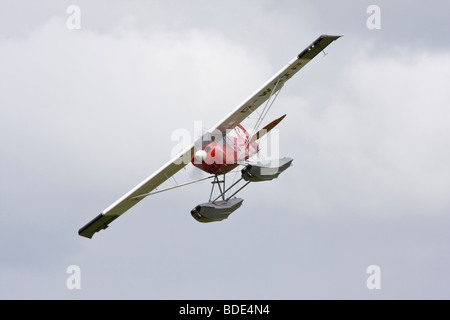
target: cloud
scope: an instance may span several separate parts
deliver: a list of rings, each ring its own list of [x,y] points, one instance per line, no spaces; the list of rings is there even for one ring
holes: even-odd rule
[[[53,18],[22,39],[3,39],[0,43],[0,85],[2,92],[0,99],[1,166],[9,169],[3,172],[1,187],[2,216],[1,230],[2,238],[17,245],[3,247],[2,254],[6,258],[2,267],[6,275],[16,269],[28,274],[23,280],[9,285],[25,290],[36,287],[35,295],[42,296],[43,275],[51,284],[58,280],[51,277],[59,265],[64,272],[66,265],[75,263],[71,259],[80,248],[77,229],[167,161],[175,144],[170,138],[173,130],[183,128],[193,131],[194,120],[203,120],[206,127],[217,122],[255,89],[255,83],[263,83],[271,71],[263,55],[257,55],[217,33],[195,29],[164,32],[144,33],[137,30],[132,19],[127,19],[107,34],[82,29],[78,31],[67,30],[64,19]],[[157,213],[166,204],[156,201],[151,212]],[[187,202],[191,206],[196,205],[195,200]],[[184,207],[187,217],[189,208]]]
[[[395,57],[383,57],[375,58],[358,55],[342,75],[339,84],[328,105],[324,108],[311,100],[307,101],[297,98],[290,102],[292,110],[297,110],[295,116],[299,123],[297,136],[303,149],[301,158],[315,172],[308,172],[308,179],[319,179],[320,189],[316,191],[323,195],[323,201],[331,201],[336,206],[359,211],[366,211],[384,215],[393,213],[445,214],[450,204],[446,195],[450,185],[450,153],[447,147],[450,137],[448,126],[450,96],[446,87],[450,74],[450,55],[439,53],[418,53],[410,56],[403,53]]]
[[[243,19],[230,29],[220,21],[209,29],[195,13],[177,12],[186,19],[172,23],[170,28],[151,28],[143,22],[144,11],[124,19],[120,8],[82,6],[83,18],[94,11],[112,14],[97,23],[84,18],[80,32],[67,30],[64,18],[51,18],[20,37],[0,39],[0,165],[3,169],[0,190],[2,257],[1,280],[6,298],[207,298],[374,298],[365,287],[367,265],[379,264],[382,271],[382,297],[446,297],[448,290],[435,285],[447,282],[448,261],[441,258],[448,249],[448,166],[447,91],[449,55],[427,51],[377,53],[366,36],[347,35],[332,46],[326,59],[316,59],[286,85],[265,122],[287,112],[288,116],[280,126],[280,153],[294,158],[294,165],[272,183],[251,185],[243,191],[244,206],[223,223],[203,225],[190,218],[189,210],[209,196],[209,183],[148,198],[90,241],[77,235],[77,229],[167,161],[176,142],[170,141],[172,131],[180,128],[193,129],[193,120],[203,120],[206,127],[216,123],[297,53],[299,35],[298,10],[271,10],[269,16],[259,7],[255,19],[250,5],[237,14]],[[67,265],[80,265],[82,290],[77,292],[66,289]],[[295,50],[291,53],[276,44],[290,37]],[[167,20],[170,9],[162,9],[157,24]],[[364,10],[355,18],[364,29],[366,15]],[[235,40],[231,32],[248,26]],[[321,19],[310,19],[318,22],[311,29],[322,27]],[[269,29],[274,37],[260,35]],[[267,16],[271,23],[261,27]],[[282,30],[275,22],[284,20]],[[355,52],[354,40],[361,40]]]
[[[194,120],[202,120],[205,126],[211,126],[226,114],[255,88],[254,83],[261,83],[270,72],[263,58],[255,55],[218,34],[197,29],[163,33],[145,34],[138,31],[132,22],[128,21],[118,26],[109,34],[101,34],[87,30],[75,31],[66,30],[64,20],[55,18],[32,33],[28,39],[4,41],[2,45],[2,67],[4,71],[0,81],[4,93],[1,98],[3,118],[6,124],[2,127],[4,137],[14,132],[14,139],[21,139],[21,143],[37,145],[43,150],[59,150],[58,155],[64,152],[80,161],[105,165],[105,159],[109,159],[107,166],[122,166],[133,154],[133,161],[147,161],[151,156],[158,163],[164,163],[168,160],[173,142],[169,140],[173,129],[184,128],[193,131]]]

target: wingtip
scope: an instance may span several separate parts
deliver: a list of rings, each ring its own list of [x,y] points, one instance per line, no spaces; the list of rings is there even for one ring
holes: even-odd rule
[[[88,235],[84,234],[79,231],[78,234],[80,236],[88,239],[92,239],[93,235]]]
[[[78,234],[83,237],[91,239],[95,233],[103,229],[106,229],[108,226],[106,222],[102,221],[104,215],[105,214],[101,213],[88,223],[84,226],[78,230]]]
[[[337,39],[344,36],[342,35],[330,35],[324,34],[320,36],[322,37],[320,38],[335,38]]]

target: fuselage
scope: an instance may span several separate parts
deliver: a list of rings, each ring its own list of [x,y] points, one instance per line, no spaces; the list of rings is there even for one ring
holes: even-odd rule
[[[220,141],[210,141],[205,143],[201,152],[197,151],[191,158],[191,163],[196,167],[210,174],[226,174],[238,166],[238,163],[244,161],[254,154],[258,151],[258,145],[256,141],[248,142],[250,136],[246,130],[241,126],[239,124],[239,130],[235,129],[236,135],[228,134]]]

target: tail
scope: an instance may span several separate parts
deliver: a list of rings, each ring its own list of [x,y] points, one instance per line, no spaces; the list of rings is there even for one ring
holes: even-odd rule
[[[277,125],[285,118],[286,114],[281,117],[273,121],[260,130],[255,134],[251,137],[249,143],[251,143],[261,138],[271,130]]]

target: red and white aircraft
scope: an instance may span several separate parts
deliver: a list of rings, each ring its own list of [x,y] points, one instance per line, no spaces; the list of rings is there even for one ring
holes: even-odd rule
[[[225,184],[225,175],[243,163],[259,151],[258,140],[277,125],[285,116],[285,115],[273,121],[255,134],[250,135],[240,123],[261,106],[265,105],[257,122],[264,117],[283,85],[289,79],[332,42],[336,40],[341,36],[322,35],[291,61],[253,94],[195,142],[110,206],[79,230],[79,235],[90,239],[97,232],[108,227],[110,223],[147,196],[156,193],[187,185],[196,181],[186,183],[162,190],[153,191],[159,186],[191,162],[196,167],[212,175],[211,176],[197,181],[214,178],[209,202],[196,206],[190,213],[198,222],[211,222],[224,220],[243,203],[242,199],[234,197],[240,190],[251,182],[272,180],[291,165],[292,159],[288,158],[277,159],[274,163],[267,164],[257,163],[247,163],[242,170],[242,177],[226,189]],[[242,180],[246,180],[245,184],[230,196],[226,194]],[[212,199],[215,184],[217,185],[220,193],[218,197]]]

